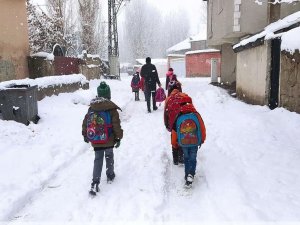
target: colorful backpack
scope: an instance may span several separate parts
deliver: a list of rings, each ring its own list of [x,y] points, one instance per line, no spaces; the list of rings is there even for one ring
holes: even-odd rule
[[[201,133],[200,123],[196,114],[194,113],[190,113],[186,114],[183,114],[178,117],[176,124],[176,128],[178,143],[181,147],[193,147],[201,145],[202,136]]]
[[[107,143],[110,136],[112,132],[112,127],[111,116],[109,112],[107,111],[97,111],[91,110],[88,112],[87,121],[87,137],[89,141],[93,144],[103,144]]]
[[[193,105],[192,103],[192,99],[186,94],[181,92],[176,93],[178,94],[172,95],[170,96],[167,104],[166,111],[166,112],[168,115],[167,127],[168,131],[171,131],[174,127],[176,120],[179,115],[180,114],[184,114],[192,112],[196,112],[196,110]]]
[[[163,102],[166,98],[165,92],[163,88],[161,87],[159,87],[156,92],[155,98],[156,102]]]

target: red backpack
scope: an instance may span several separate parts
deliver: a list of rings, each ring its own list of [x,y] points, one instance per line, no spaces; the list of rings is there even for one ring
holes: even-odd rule
[[[167,117],[167,128],[170,132],[173,129],[175,129],[175,124],[176,120],[179,115],[188,113],[192,112],[196,112],[196,110],[193,105],[191,97],[184,93],[180,92],[177,93],[169,97],[166,109]]]
[[[159,87],[156,92],[155,98],[156,102],[163,102],[166,98],[165,92],[163,88],[161,87]]]

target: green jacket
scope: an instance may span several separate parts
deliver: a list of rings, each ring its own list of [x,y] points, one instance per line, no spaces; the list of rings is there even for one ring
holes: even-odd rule
[[[107,111],[110,113],[112,122],[112,133],[107,143],[103,144],[92,144],[93,147],[113,147],[115,144],[117,139],[122,139],[123,137],[123,131],[121,127],[119,116],[118,109],[121,110],[116,104],[109,100],[101,97],[97,97],[91,101],[89,110],[88,112],[92,109],[92,110],[101,111]],[[87,113],[84,118],[82,125],[82,134],[86,139],[87,133],[86,134],[87,129],[87,120],[88,114],[89,113]]]

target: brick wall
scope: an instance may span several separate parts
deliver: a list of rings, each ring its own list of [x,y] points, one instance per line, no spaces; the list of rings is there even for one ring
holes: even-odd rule
[[[206,53],[201,53],[187,54],[186,57],[186,77],[210,77],[211,73],[211,58],[215,58],[219,59],[218,66],[218,74],[220,77],[220,70],[221,56],[219,52],[204,52]]]

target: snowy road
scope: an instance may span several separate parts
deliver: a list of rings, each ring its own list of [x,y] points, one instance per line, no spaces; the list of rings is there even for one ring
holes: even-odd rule
[[[131,93],[128,76],[121,81],[109,80],[112,92],[112,99],[122,108],[121,117],[124,136],[119,149],[115,149],[115,166],[116,178],[114,184],[107,184],[105,174],[102,178],[99,195],[93,199],[88,196],[88,190],[90,185],[94,154],[91,147],[83,142],[81,135],[81,122],[87,110],[87,104],[94,95],[99,81],[91,81],[91,90],[61,95],[45,99],[39,102],[39,112],[42,118],[39,124],[26,127],[10,121],[0,121],[0,161],[1,165],[0,180],[0,221],[45,223],[46,222],[66,222],[87,223],[106,222],[110,224],[117,222],[142,224],[148,222],[176,222],[191,223],[199,221],[213,221],[226,222],[230,221],[261,222],[275,221],[279,222],[290,221],[300,221],[300,136],[300,116],[280,108],[272,111],[265,107],[248,105],[230,97],[224,90],[208,85],[208,79],[182,79],[183,90],[193,97],[194,104],[202,115],[207,128],[207,140],[198,153],[198,164],[194,187],[188,191],[183,188],[183,167],[174,166],[172,162],[169,133],[165,129],[163,123],[163,105],[156,111],[150,114],[146,114],[146,105],[145,101],[135,102]]]

